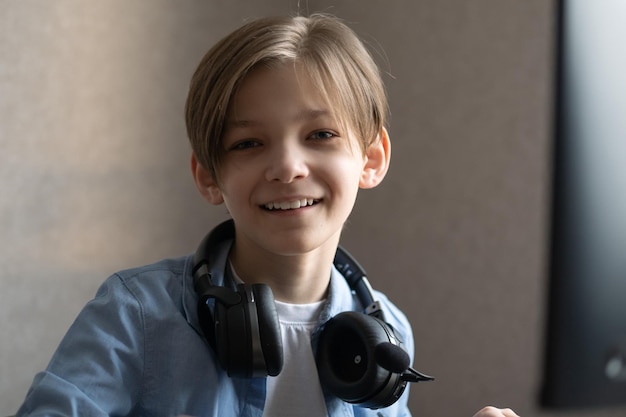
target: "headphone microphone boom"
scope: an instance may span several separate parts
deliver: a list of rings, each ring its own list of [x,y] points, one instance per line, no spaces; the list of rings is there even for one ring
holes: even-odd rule
[[[410,359],[405,350],[389,342],[382,342],[375,347],[375,354],[376,362],[384,368],[392,372],[401,374],[401,378],[408,382],[426,382],[433,381],[434,377],[423,374],[410,367]]]
[[[383,342],[376,346],[375,351],[375,358],[377,363],[384,368],[395,373],[403,373],[410,367],[410,359],[407,353],[402,349],[388,342]]]

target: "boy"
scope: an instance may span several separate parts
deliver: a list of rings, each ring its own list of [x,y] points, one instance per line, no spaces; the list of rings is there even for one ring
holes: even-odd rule
[[[214,228],[195,255],[121,272],[110,277],[76,319],[45,371],[37,375],[18,415],[143,416],[228,416],[409,415],[405,386],[411,372],[404,349],[412,355],[413,339],[408,320],[383,294],[370,290],[357,265],[338,248],[342,228],[353,207],[359,189],[376,187],[384,178],[390,162],[390,142],[385,126],[388,105],[377,67],[355,34],[337,19],[317,14],[308,18],[270,18],[251,21],[216,44],[202,60],[191,82],[186,109],[186,123],[192,148],[191,171],[199,192],[210,204],[225,204],[233,220]],[[478,412],[480,416],[514,415],[511,411],[488,408]]]

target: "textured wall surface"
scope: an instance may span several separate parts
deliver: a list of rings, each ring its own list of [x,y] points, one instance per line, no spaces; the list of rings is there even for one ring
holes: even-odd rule
[[[399,1],[185,1],[105,2],[0,0],[0,318],[0,415],[15,412],[36,372],[44,367],[73,318],[108,274],[120,269],[191,252],[205,232],[226,215],[223,208],[208,207],[197,194],[188,169],[189,150],[183,123],[183,106],[189,77],[200,57],[213,42],[248,18],[269,14],[324,11],[342,16],[377,51],[391,100],[392,169],[380,188],[362,193],[344,236],[344,243],[368,269],[373,286],[384,291],[410,316],[416,335],[416,367],[437,377],[437,382],[413,387],[411,409],[418,416],[470,416],[483,404],[511,406],[524,416],[550,416],[535,405],[540,379],[550,162],[554,10],[553,1],[449,0]],[[624,409],[580,412],[576,416],[623,417]]]

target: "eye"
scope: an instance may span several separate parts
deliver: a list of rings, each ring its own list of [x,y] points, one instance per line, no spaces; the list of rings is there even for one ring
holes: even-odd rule
[[[337,136],[338,135],[333,132],[328,130],[320,130],[312,133],[309,137],[310,139],[317,140],[324,140],[331,139]]]
[[[235,143],[228,148],[230,150],[244,150],[254,148],[261,146],[261,143],[255,140],[249,139],[245,140],[242,140]]]

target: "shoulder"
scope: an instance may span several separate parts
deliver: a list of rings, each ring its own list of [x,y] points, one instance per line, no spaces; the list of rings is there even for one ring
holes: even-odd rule
[[[138,346],[144,343],[139,341],[152,336],[164,329],[178,327],[186,329],[188,325],[187,314],[184,299],[185,292],[188,287],[186,276],[189,257],[165,260],[152,264],[120,271],[111,275],[99,288],[94,298],[86,303],[68,332],[69,340],[81,339],[84,335],[95,333],[92,338],[98,338],[133,341]]]
[[[126,269],[115,273],[108,277],[99,288],[94,298],[90,303],[104,302],[113,308],[125,305],[132,308],[133,304],[143,312],[168,305],[175,306],[178,311],[182,309],[181,303],[185,289],[185,277],[188,273],[190,256],[172,259],[167,259],[143,266]]]
[[[170,278],[178,276],[179,277],[184,274],[186,265],[190,257],[188,256],[169,259],[164,259],[157,262],[138,267],[131,268],[119,271],[113,274],[122,280],[128,282],[133,280],[156,279]]]
[[[138,267],[121,270],[111,275],[104,283],[101,289],[113,286],[120,286],[125,287],[131,291],[136,291],[141,288],[147,289],[152,288],[165,288],[169,285],[182,285],[190,260],[190,256],[176,258],[166,259],[153,263]]]

